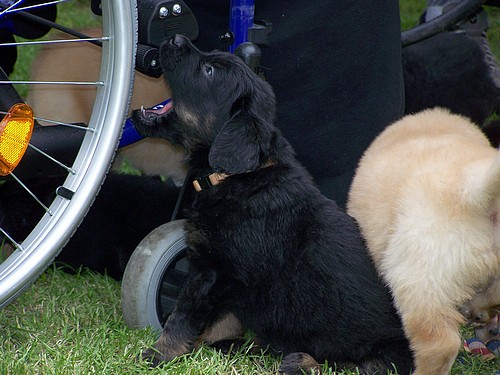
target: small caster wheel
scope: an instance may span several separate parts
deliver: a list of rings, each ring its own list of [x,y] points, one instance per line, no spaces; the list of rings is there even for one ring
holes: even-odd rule
[[[175,305],[180,291],[187,279],[189,268],[189,263],[186,257],[187,248],[184,228],[185,220],[176,220],[162,225],[155,229],[143,239],[134,251],[126,267],[122,281],[121,296],[123,314],[126,324],[131,327],[138,328],[149,326],[161,331],[164,324]]]

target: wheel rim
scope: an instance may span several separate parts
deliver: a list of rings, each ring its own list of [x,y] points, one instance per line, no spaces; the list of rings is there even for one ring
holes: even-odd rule
[[[90,121],[77,156],[57,196],[47,208],[48,210],[26,238],[21,241],[7,237],[15,247],[13,253],[0,264],[0,308],[8,304],[48,266],[64,245],[83,218],[94,199],[107,172],[115,150],[127,109],[130,94],[136,42],[136,13],[135,1],[110,0],[102,2],[103,49],[99,82],[97,93]]]

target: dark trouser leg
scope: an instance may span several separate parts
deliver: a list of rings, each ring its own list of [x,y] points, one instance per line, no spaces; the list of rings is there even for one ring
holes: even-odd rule
[[[311,173],[322,192],[341,206],[345,205],[348,190],[360,157],[371,142],[385,127],[402,116],[404,108],[404,91],[401,59],[399,1],[368,1],[334,0],[305,3],[301,1],[277,0],[267,3],[259,12],[264,19],[266,11],[274,25],[270,47],[263,50],[263,66],[269,69],[266,75],[276,92],[278,103],[278,115],[277,124],[292,144],[300,160]]]

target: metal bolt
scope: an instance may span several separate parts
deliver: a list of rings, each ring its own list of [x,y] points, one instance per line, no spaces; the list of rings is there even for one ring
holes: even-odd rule
[[[223,34],[219,36],[220,41],[223,43],[225,43],[230,44],[234,42],[234,34],[230,31],[228,31]]]
[[[182,10],[182,8],[180,4],[174,4],[172,9],[173,13],[177,15],[181,14]]]
[[[161,7],[159,10],[159,16],[162,20],[163,19],[167,17],[169,12],[167,7]]]

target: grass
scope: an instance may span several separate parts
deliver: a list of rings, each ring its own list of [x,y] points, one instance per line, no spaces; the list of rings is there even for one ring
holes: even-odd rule
[[[120,303],[120,284],[108,277],[84,271],[72,276],[52,267],[26,292],[13,304],[0,312],[0,374],[123,374],[125,368],[127,374],[207,374],[234,373],[259,374],[274,373],[276,364],[267,357],[244,356],[241,352],[227,357],[218,355],[215,351],[205,348],[198,351],[189,357],[181,357],[166,368],[150,369],[147,364],[136,359],[143,349],[155,341],[156,333],[149,329],[133,330],[126,327],[121,314]]]
[[[267,375],[276,374],[280,361],[270,355],[247,354],[248,347],[227,356],[207,347],[203,347],[192,354],[184,356],[160,368],[152,369],[145,362],[136,361],[142,350],[155,342],[157,333],[150,329],[130,329],[124,323],[120,307],[120,283],[106,276],[87,271],[83,271],[70,275],[52,266],[46,273],[11,305],[0,311],[0,374],[61,374],[180,374],[203,375],[214,374]],[[474,375],[494,373],[499,367],[500,361],[482,362],[476,357],[463,353],[455,365],[452,374]],[[338,372],[325,367],[325,374],[356,375],[350,371]]]
[[[26,292],[14,303],[0,312],[0,374],[123,374],[125,368],[127,374],[276,374],[278,362],[270,356],[245,355],[245,350],[226,356],[221,355],[212,349],[204,347],[189,356],[182,357],[162,368],[150,369],[147,364],[136,359],[144,348],[155,341],[156,333],[149,329],[135,330],[125,327],[120,308],[120,284],[109,277],[85,271],[70,275],[52,267]]]
[[[52,266],[23,294],[11,305],[0,311],[0,375],[7,374],[133,374],[224,374],[257,375],[276,374],[279,364],[277,359],[269,355],[248,355],[245,348],[228,356],[223,355],[210,348],[204,347],[192,354],[181,357],[165,366],[151,370],[146,363],[136,360],[143,349],[155,342],[157,334],[150,329],[130,329],[124,323],[120,306],[120,284],[112,278],[86,271],[79,272],[75,275],[70,275]],[[484,363],[477,357],[462,353],[452,369],[452,374],[475,375],[492,374],[500,368],[500,359]],[[420,14],[425,7],[425,0],[401,0],[402,26],[406,29],[415,25]],[[500,9],[489,8],[491,28],[488,35],[494,52],[500,57]],[[65,10],[59,14],[69,20],[78,20],[79,28],[94,25],[95,20],[81,18],[84,1],[78,1],[76,5],[64,6]],[[13,78],[17,79],[26,78],[30,66],[24,62],[32,59],[36,50],[21,53]],[[355,375],[349,371],[340,372],[325,368],[325,374]],[[464,338],[471,335],[470,330],[464,330]]]

